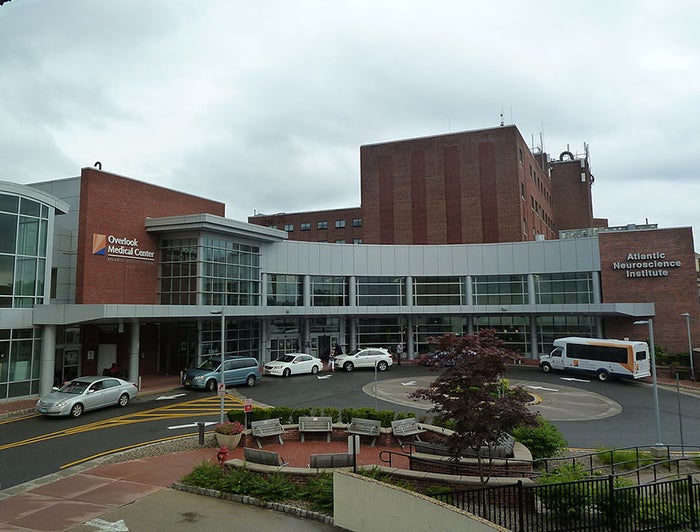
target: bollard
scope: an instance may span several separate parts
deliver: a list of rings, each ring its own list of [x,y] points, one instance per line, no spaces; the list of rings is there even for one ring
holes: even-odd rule
[[[199,437],[199,445],[202,446],[204,445],[204,431],[205,423],[200,421],[201,422],[197,422]]]

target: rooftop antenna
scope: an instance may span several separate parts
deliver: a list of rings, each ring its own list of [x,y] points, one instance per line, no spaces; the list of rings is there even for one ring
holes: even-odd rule
[[[501,127],[504,126],[503,111],[503,109],[502,108],[500,115],[500,125]]]

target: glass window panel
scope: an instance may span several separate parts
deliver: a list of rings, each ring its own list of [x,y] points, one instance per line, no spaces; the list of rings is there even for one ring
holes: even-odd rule
[[[15,281],[15,295],[29,295],[33,296],[35,294],[36,272],[36,259],[17,259],[17,275]]]
[[[38,202],[25,198],[21,198],[20,210],[20,214],[29,215],[35,217],[39,217],[41,212],[40,205]]]
[[[39,219],[20,216],[19,221],[18,241],[17,252],[20,255],[28,255],[37,256],[37,250],[39,227]]]
[[[17,219],[16,215],[0,213],[0,235],[3,235],[0,239],[0,253],[5,253],[14,254],[16,250]]]
[[[19,198],[17,196],[13,196],[5,194],[0,194],[0,211],[12,213],[18,213]]]
[[[12,291],[14,275],[14,257],[10,255],[0,255],[0,295],[12,295]]]

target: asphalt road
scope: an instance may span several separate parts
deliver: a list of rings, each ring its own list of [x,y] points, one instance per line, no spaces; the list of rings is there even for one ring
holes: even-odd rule
[[[182,389],[163,396],[139,397],[124,409],[110,408],[85,414],[79,419],[30,417],[0,424],[0,489],[16,485],[60,470],[70,465],[113,450],[180,435],[197,433],[196,422],[216,423],[219,419],[220,401],[216,394]],[[512,384],[520,384],[542,400],[532,407],[556,425],[572,447],[589,448],[652,445],[657,439],[651,386],[635,382],[615,381],[603,383],[560,374],[544,374],[533,368],[514,368],[508,376]],[[377,374],[372,370],[280,378],[266,377],[254,388],[240,387],[235,391],[261,403],[294,407],[319,406],[341,408],[350,407],[371,407],[423,414],[428,406],[407,397],[408,393],[431,381],[436,374],[427,368],[403,365]],[[700,444],[700,401],[698,397],[660,388],[659,393],[663,444],[680,444],[679,399],[685,444]],[[241,405],[240,400],[229,398],[226,406]]]

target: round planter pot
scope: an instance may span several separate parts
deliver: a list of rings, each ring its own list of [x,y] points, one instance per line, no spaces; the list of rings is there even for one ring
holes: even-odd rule
[[[238,445],[243,434],[227,435],[215,433],[216,440],[219,447],[225,446],[229,450],[235,449]]]

